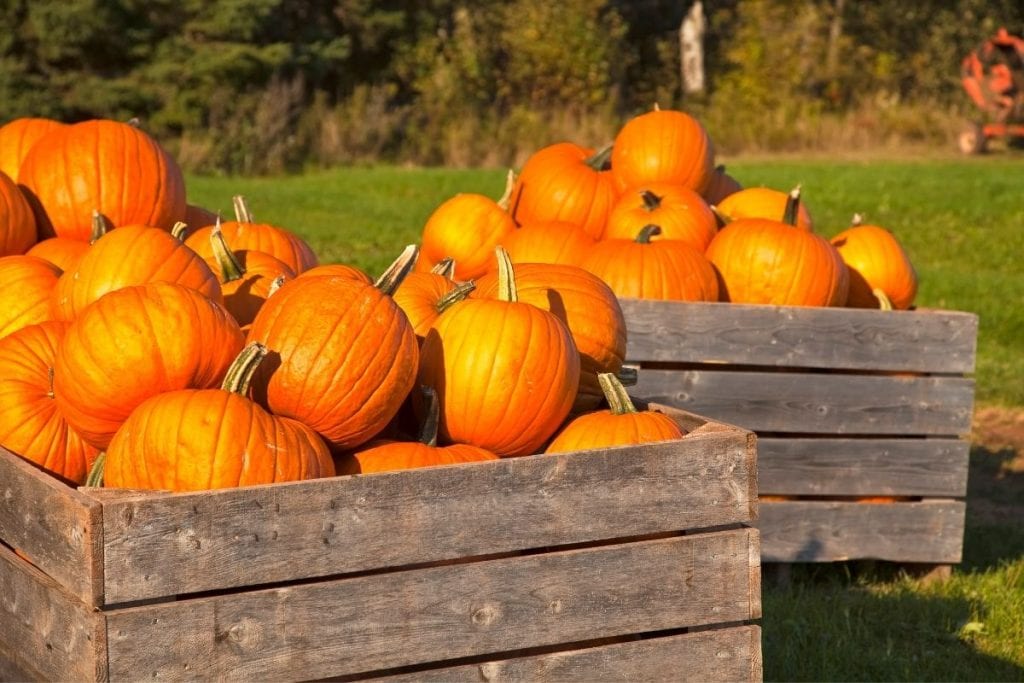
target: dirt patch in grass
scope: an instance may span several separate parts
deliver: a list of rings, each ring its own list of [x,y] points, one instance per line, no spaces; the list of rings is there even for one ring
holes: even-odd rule
[[[1014,408],[984,407],[976,410],[973,419],[971,436],[972,450],[972,465],[969,481],[969,506],[972,510],[972,516],[983,522],[996,524],[1019,523],[1024,517],[1024,409]]]

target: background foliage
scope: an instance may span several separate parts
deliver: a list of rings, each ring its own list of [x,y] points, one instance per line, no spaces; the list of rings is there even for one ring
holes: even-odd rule
[[[33,114],[71,121],[92,117],[139,118],[193,170],[243,173],[268,172],[373,160],[468,166],[513,164],[542,143],[568,138],[596,145],[610,138],[625,117],[652,106],[681,107],[700,115],[723,152],[856,147],[899,143],[950,144],[951,132],[971,110],[958,84],[960,59],[1001,24],[1018,33],[1024,30],[1024,6],[1016,0],[935,0],[858,3],[841,0],[707,0],[706,93],[683,99],[679,75],[678,27],[688,3],[664,0],[317,0],[5,0],[1,7],[0,57],[0,121]]]

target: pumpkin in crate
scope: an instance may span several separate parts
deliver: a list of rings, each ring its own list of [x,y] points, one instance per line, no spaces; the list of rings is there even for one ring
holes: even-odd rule
[[[267,348],[253,343],[243,350],[228,369],[221,388],[189,389],[165,392],[151,397],[139,405],[110,441],[103,463],[103,484],[108,487],[186,491],[205,490],[302,480],[334,476],[334,465],[328,448],[312,429],[298,421],[270,414],[247,397],[251,376],[267,354]]]
[[[25,326],[54,319],[53,293],[61,273],[60,269],[51,263],[35,256],[23,255],[0,256],[0,282],[4,283],[0,290],[0,338]]]
[[[831,241],[850,270],[850,286],[846,305],[851,307],[905,310],[910,308],[916,296],[918,284],[917,274],[906,252],[895,236],[885,228],[875,225],[863,224],[860,216],[856,214],[851,227],[834,236]]]
[[[35,220],[31,207],[23,194],[14,181],[6,174],[0,171],[0,257],[11,255],[18,255],[26,253],[37,240]]]
[[[342,277],[362,282],[366,284],[372,284],[373,280],[362,270],[358,267],[346,264],[321,264],[304,271],[297,276],[302,277],[329,276]]]
[[[396,304],[403,310],[413,327],[414,332],[421,341],[429,329],[444,311],[456,302],[466,298],[475,287],[473,281],[460,283],[452,279],[454,272],[454,261],[448,258],[441,261],[429,272],[412,272],[405,277],[394,293],[393,297]]]
[[[51,237],[36,243],[25,253],[50,262],[62,271],[73,270],[75,266],[88,250],[91,243],[75,239],[60,237]]]
[[[709,205],[717,205],[727,197],[743,189],[742,185],[732,176],[726,172],[725,165],[718,165],[715,169],[710,183],[701,194]]]
[[[219,214],[197,205],[189,204],[186,204],[186,212],[183,221],[189,228],[194,230],[213,225],[219,220]]]
[[[562,264],[579,266],[585,255],[596,241],[580,227],[572,223],[561,221],[537,221],[524,223],[515,230],[508,234],[500,246],[506,249],[513,263],[539,263]]]
[[[210,235],[213,258],[205,261],[219,280],[225,306],[239,324],[243,327],[251,323],[255,316],[275,287],[295,277],[295,273],[288,265],[267,253],[250,250],[232,251],[217,224]]]
[[[714,174],[714,146],[701,122],[683,111],[656,109],[632,118],[617,132],[611,156],[611,172],[617,192],[622,193],[630,188],[653,182],[667,182],[682,185],[699,193],[704,191],[711,182]]]
[[[21,166],[25,158],[35,143],[49,133],[67,126],[64,123],[46,118],[32,117],[25,117],[12,120],[0,127],[0,172],[7,174],[12,180],[16,180]]]
[[[717,219],[707,204],[699,194],[681,185],[669,183],[649,183],[632,188],[622,194],[611,210],[604,239],[634,239],[641,229],[649,225],[657,225],[661,231],[651,240],[675,240],[687,242],[701,252],[705,250],[718,229]]]
[[[725,224],[744,218],[762,218],[784,222],[804,230],[813,231],[813,219],[802,197],[796,206],[796,221],[786,219],[788,206],[794,193],[800,194],[799,187],[788,193],[767,187],[751,187],[729,195],[715,205],[715,211]]]

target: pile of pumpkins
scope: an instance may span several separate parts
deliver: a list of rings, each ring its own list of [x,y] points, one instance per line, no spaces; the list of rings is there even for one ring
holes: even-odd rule
[[[174,159],[143,131],[131,124],[98,119],[70,125],[39,119],[18,119],[0,129],[0,445],[72,484],[180,491],[240,486],[682,438],[684,434],[672,418],[634,406],[620,380],[627,333],[617,298],[607,283],[578,265],[513,262],[501,244],[484,245],[472,266],[488,270],[473,279],[453,276],[464,265],[450,255],[426,261],[420,248],[411,244],[376,281],[353,265],[321,265],[307,243],[289,229],[256,221],[241,196],[235,198],[235,220],[229,222],[187,202],[184,178]]]

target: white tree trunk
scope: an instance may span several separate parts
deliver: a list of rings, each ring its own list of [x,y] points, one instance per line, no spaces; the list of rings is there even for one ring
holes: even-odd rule
[[[688,94],[702,92],[705,86],[703,39],[705,28],[705,22],[702,4],[701,0],[696,0],[680,25],[679,33],[680,47],[680,64],[683,93]]]

